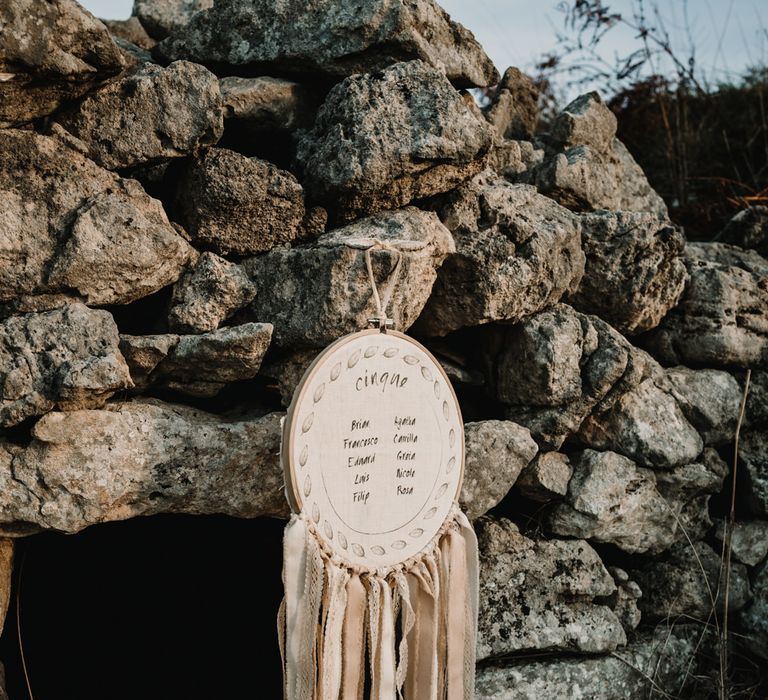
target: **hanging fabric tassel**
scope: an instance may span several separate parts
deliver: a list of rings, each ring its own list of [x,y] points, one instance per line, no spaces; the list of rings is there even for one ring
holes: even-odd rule
[[[285,530],[283,577],[286,597],[278,615],[280,646],[283,655],[284,693],[287,700],[469,700],[473,697],[477,601],[477,544],[470,524],[458,506],[464,463],[464,426],[455,393],[442,366],[421,344],[394,330],[385,313],[401,263],[400,243],[365,239],[352,247],[362,250],[377,312],[376,328],[351,334],[334,342],[311,363],[295,392],[284,423],[281,455],[286,477],[286,495],[294,514]],[[380,297],[377,290],[373,250],[385,250],[391,278]],[[412,242],[420,251],[424,242]]]
[[[286,594],[278,616],[280,645],[283,656],[285,699],[290,700],[363,700],[367,655],[369,700],[468,700],[473,697],[477,610],[477,546],[475,534],[465,515],[457,507],[436,542],[418,557],[389,571],[354,572],[323,549],[302,517],[293,515],[285,531],[283,579]]]

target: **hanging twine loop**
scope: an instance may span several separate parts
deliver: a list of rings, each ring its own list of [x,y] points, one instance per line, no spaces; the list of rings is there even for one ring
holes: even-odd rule
[[[375,238],[347,242],[347,245],[352,248],[364,251],[364,258],[372,294],[376,307],[376,317],[369,319],[369,325],[384,332],[388,329],[394,327],[394,320],[386,315],[396,285],[401,275],[403,251],[409,252],[421,250],[426,247],[426,243],[418,241],[385,241]],[[395,254],[395,263],[380,293],[373,271],[372,254],[374,250],[388,251]]]

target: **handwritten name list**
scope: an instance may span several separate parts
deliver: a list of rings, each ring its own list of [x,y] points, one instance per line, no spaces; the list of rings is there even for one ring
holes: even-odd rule
[[[378,470],[394,471],[395,497],[405,497],[413,495],[414,491],[413,483],[417,473],[417,463],[419,444],[419,428],[416,417],[409,415],[395,415],[391,421],[377,426],[372,418],[361,417],[352,419],[348,425],[348,429],[341,439],[343,451],[350,477],[349,482],[352,487],[350,496],[353,503],[363,507],[367,506],[371,497],[371,484]],[[384,474],[385,480],[389,481],[391,474]]]

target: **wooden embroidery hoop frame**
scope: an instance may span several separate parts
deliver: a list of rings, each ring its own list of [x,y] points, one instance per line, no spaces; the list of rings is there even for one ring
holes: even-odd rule
[[[307,398],[306,394],[321,367],[328,356],[335,353],[346,345],[363,337],[373,337],[384,334],[394,336],[412,345],[431,361],[433,370],[438,372],[448,390],[447,401],[451,401],[457,417],[459,446],[457,450],[458,464],[458,477],[455,491],[452,495],[453,503],[457,501],[463,483],[465,462],[465,452],[463,422],[459,403],[452,385],[445,371],[436,358],[422,345],[412,338],[400,332],[383,328],[372,328],[351,333],[341,337],[323,349],[308,367],[296,388],[283,425],[281,458],[284,474],[286,496],[294,513],[301,513],[304,505],[301,485],[299,481],[299,467],[294,448],[294,432],[299,428],[299,408]],[[434,537],[427,538],[419,551],[403,557],[403,561],[412,558],[429,547],[442,530],[435,531]],[[318,535],[322,536],[318,527]]]

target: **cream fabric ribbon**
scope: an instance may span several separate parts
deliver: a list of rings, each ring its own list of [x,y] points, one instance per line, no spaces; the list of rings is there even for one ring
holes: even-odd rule
[[[285,596],[278,615],[280,649],[283,660],[285,697],[289,700],[362,700],[364,694],[367,638],[371,700],[471,700],[474,690],[474,669],[478,600],[478,562],[476,537],[467,517],[455,506],[444,531],[433,547],[402,566],[389,571],[363,573],[349,568],[323,551],[311,528],[300,515],[294,515],[285,529],[283,576]],[[397,621],[400,620],[400,639],[397,645]]]

